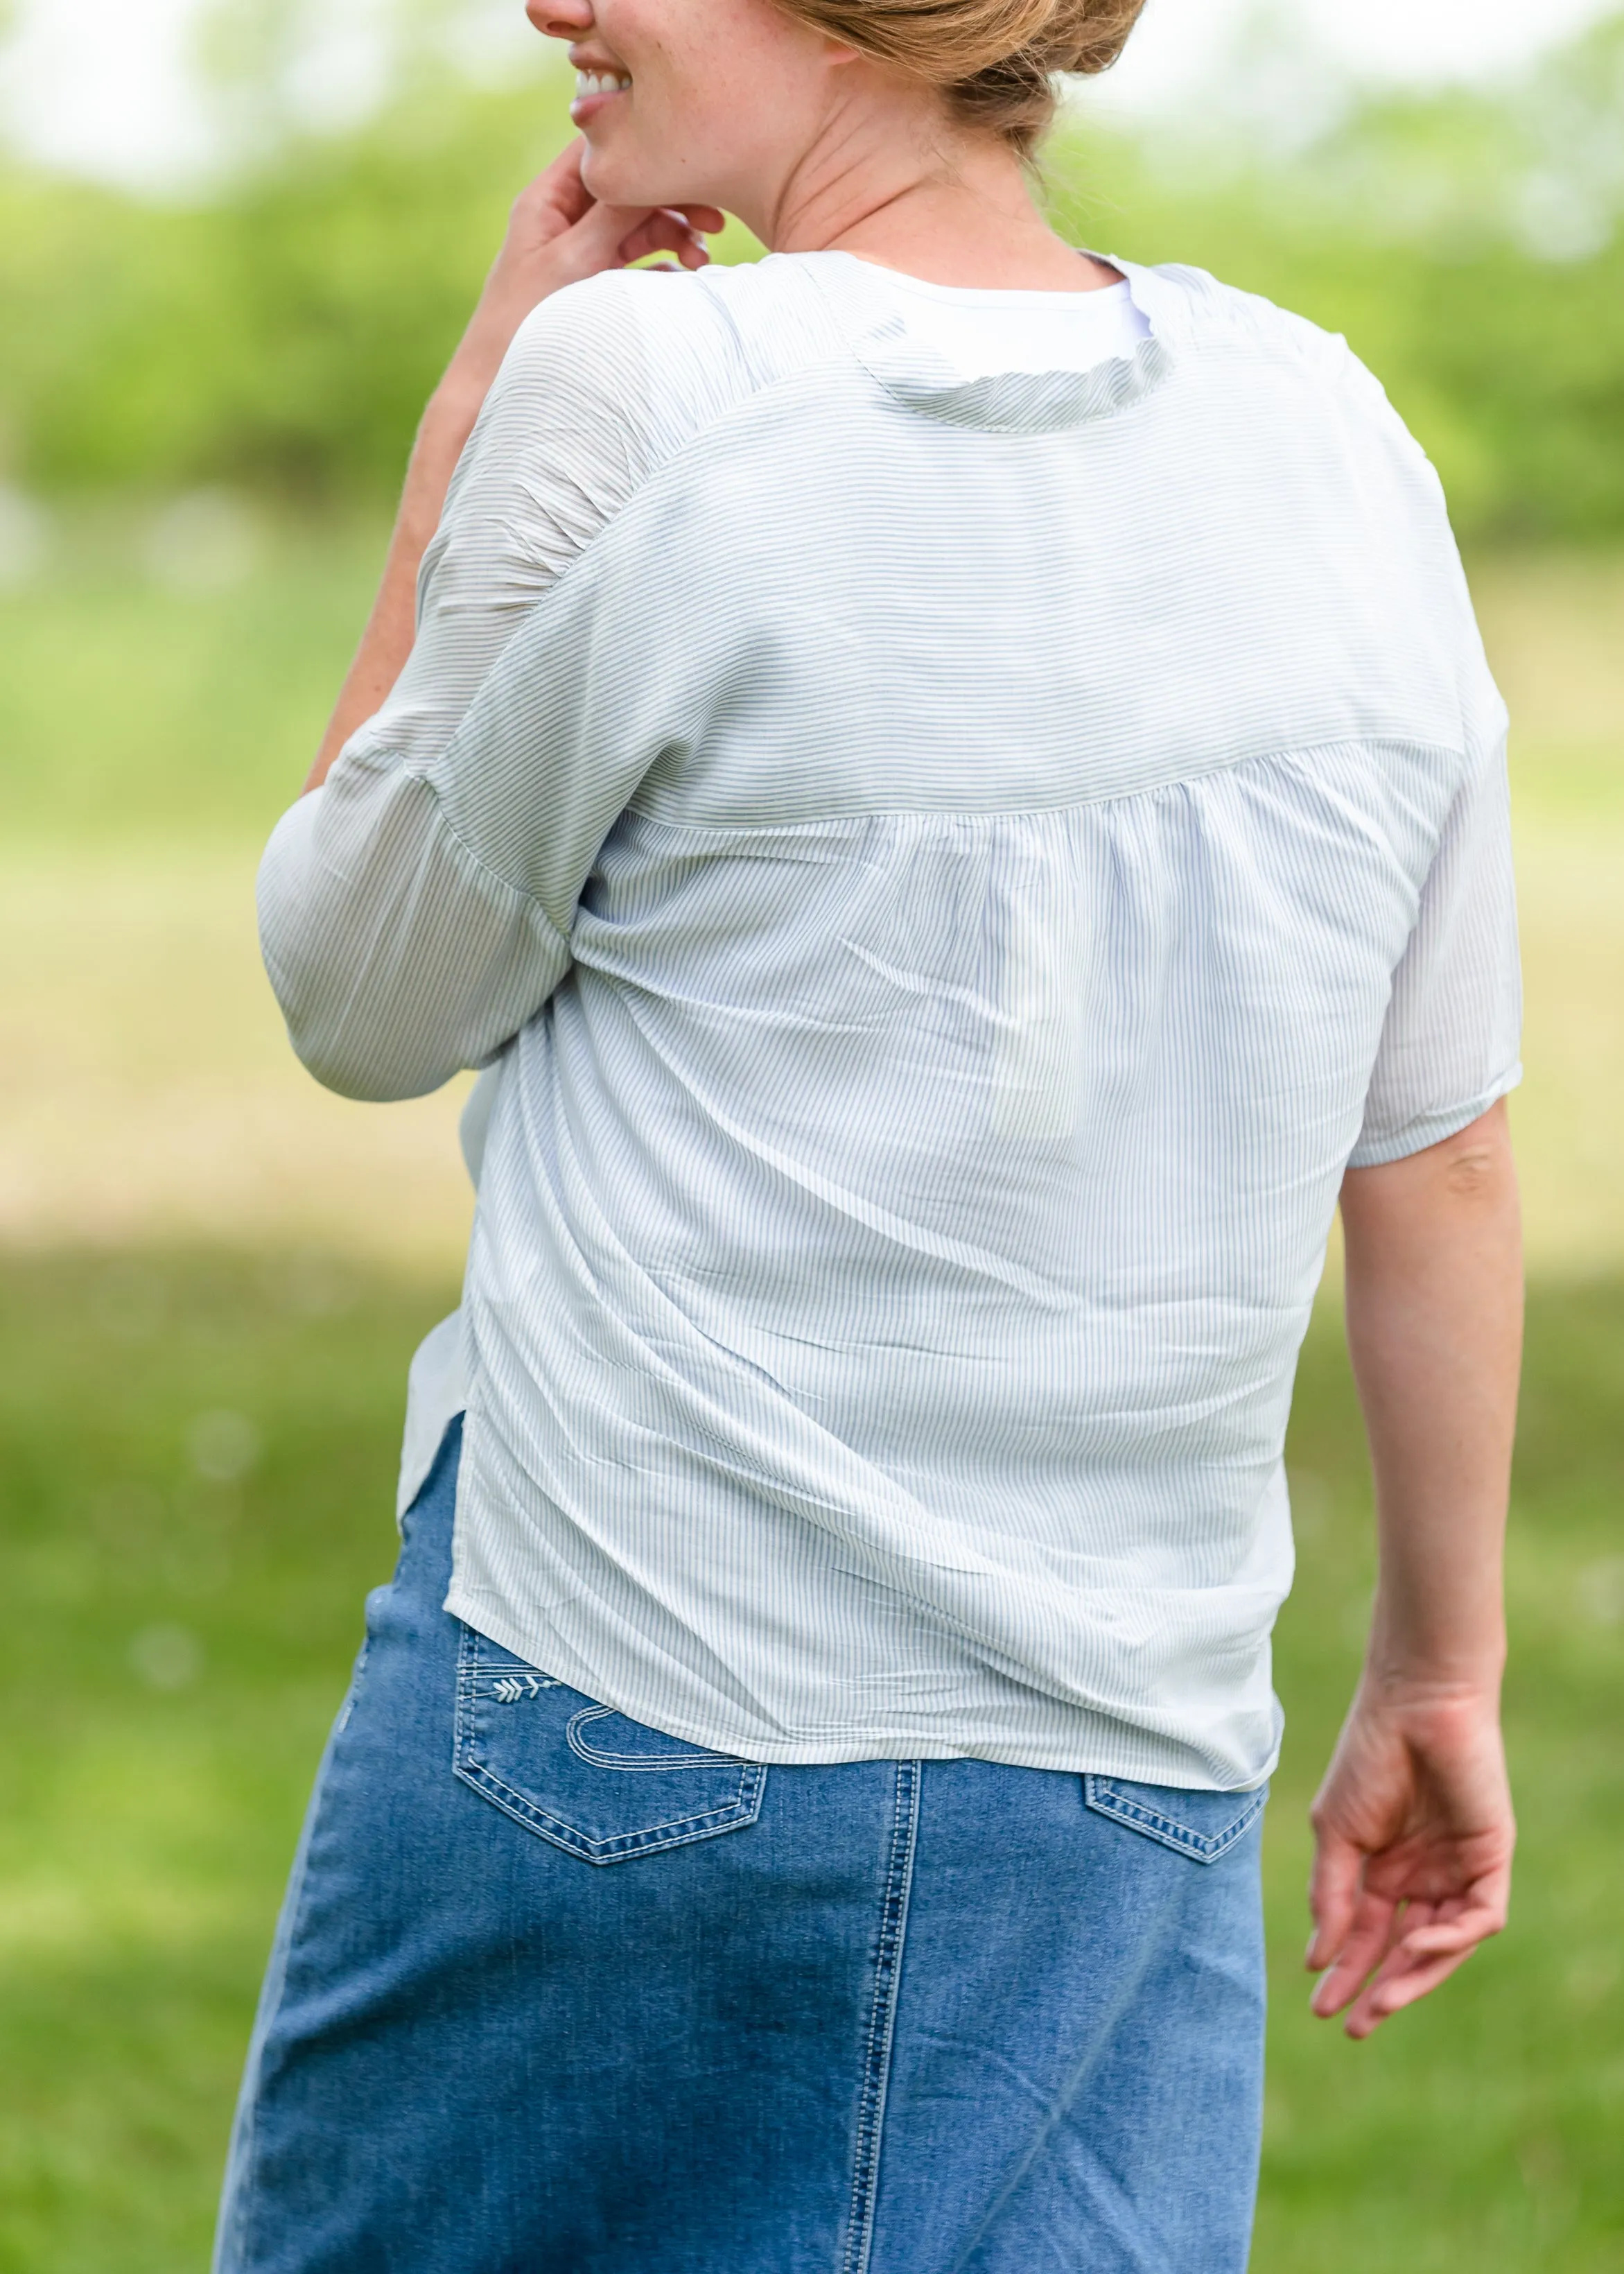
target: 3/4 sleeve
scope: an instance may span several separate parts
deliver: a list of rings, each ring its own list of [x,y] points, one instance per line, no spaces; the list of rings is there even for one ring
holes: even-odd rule
[[[573,896],[635,780],[570,749],[569,661],[536,636],[536,612],[648,474],[645,359],[628,290],[659,290],[664,281],[610,275],[544,302],[517,335],[461,461],[419,577],[416,640],[404,672],[384,707],[348,742],[323,787],[301,799],[275,829],[261,865],[259,899],[264,957],[298,1056],[326,1086],[359,1098],[419,1096],[492,1056],[545,1002],[568,968]],[[527,873],[488,856],[487,841],[503,842],[515,800],[527,828],[546,838],[545,873],[574,885],[538,900]]]
[[[1521,985],[1505,753],[1505,715],[1495,697],[1491,730],[1477,747],[1449,809],[1422,893],[1416,922],[1396,972],[1351,1167],[1376,1166],[1424,1149],[1466,1126],[1520,1081]]]

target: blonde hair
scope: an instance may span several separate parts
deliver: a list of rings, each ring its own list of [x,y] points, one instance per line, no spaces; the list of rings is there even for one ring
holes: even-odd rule
[[[1056,75],[1099,73],[1116,63],[1146,0],[778,0],[789,14],[856,49],[938,88],[960,123],[998,135],[1028,160],[1054,115]]]

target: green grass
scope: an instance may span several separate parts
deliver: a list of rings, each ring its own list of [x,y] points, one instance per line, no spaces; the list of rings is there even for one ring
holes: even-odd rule
[[[244,516],[242,556],[216,571],[204,553],[179,584],[150,561],[165,527],[163,513],[123,504],[62,516],[40,576],[0,595],[0,786],[12,836],[108,843],[154,838],[260,839],[298,792],[370,606],[387,532],[371,521],[306,523]]]
[[[1304,1813],[1354,1678],[1373,1572],[1369,1489],[1356,1409],[1335,1317],[1321,1315],[1304,1354],[1289,1454],[1298,1499],[1299,1580],[1280,1628],[1276,1680],[1290,1720],[1287,1750],[1270,1814],[1267,1886],[1274,1982],[1268,2134],[1254,2274],[1421,2274],[1469,2267],[1493,2274],[1599,2274],[1624,2263],[1624,1979],[1619,1962],[1618,1868],[1624,1826],[1624,1762],[1614,1742],[1624,1698],[1619,1649],[1624,1593],[1616,1515],[1624,1485],[1624,1284],[1535,1287],[1509,1568],[1513,1646],[1507,1719],[1523,1843],[1511,1931],[1435,1998],[1356,2048],[1308,2016],[1298,1956],[1306,1923],[1302,1892],[1309,1853]]]
[[[0,1281],[0,1508],[4,1508],[0,1771],[0,2268],[7,2274],[177,2274],[207,2266],[211,2205],[255,1984],[311,1773],[357,1638],[363,1592],[388,1572],[393,1546],[391,1475],[407,1352],[445,1300],[305,1258],[274,1262],[161,1255],[11,1261]]]
[[[202,2274],[216,2180],[254,1993],[306,1789],[359,1632],[362,1594],[391,1564],[391,1488],[407,1352],[448,1293],[327,1259],[155,1252],[11,1256],[0,1271],[0,2274]],[[1268,1826],[1267,1886],[1274,1993],[1267,2146],[1255,2274],[1613,2273],[1624,2255],[1624,1993],[1619,1967],[1617,1866],[1624,1816],[1619,1645],[1624,1583],[1614,1523],[1624,1478],[1624,1284],[1536,1291],[1513,1566],[1515,1654],[1508,1712],[1525,1844],[1513,1931],[1429,2005],[1357,2048],[1305,2013],[1304,1811],[1353,1678],[1371,1574],[1368,1486],[1339,1334],[1320,1319],[1305,1354],[1291,1450],[1301,1515],[1301,1577],[1281,1629],[1278,1677],[1292,1726]]]

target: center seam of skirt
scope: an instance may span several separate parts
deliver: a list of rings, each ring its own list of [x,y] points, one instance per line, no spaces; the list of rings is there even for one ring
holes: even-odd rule
[[[922,1762],[897,1762],[893,1818],[876,1959],[873,1993],[864,2051],[850,2213],[840,2274],[865,2274],[869,2261],[888,2082],[915,1844]]]

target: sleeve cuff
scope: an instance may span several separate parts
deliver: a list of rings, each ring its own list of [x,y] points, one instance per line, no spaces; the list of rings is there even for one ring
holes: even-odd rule
[[[1415,1154],[1443,1141],[1471,1124],[1521,1082],[1523,1070],[1520,1061],[1515,1062],[1496,1081],[1473,1099],[1416,1118],[1396,1131],[1364,1130],[1346,1164],[1351,1169],[1382,1165]]]

